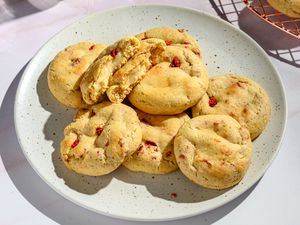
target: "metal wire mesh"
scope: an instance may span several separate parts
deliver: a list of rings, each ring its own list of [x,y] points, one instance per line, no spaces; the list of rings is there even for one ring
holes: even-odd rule
[[[260,1],[263,6],[267,4],[265,0],[248,0],[245,5],[244,0],[209,0],[212,6],[220,17],[225,20],[239,27],[255,39],[265,50],[269,55],[279,60],[287,63],[296,67],[300,68],[300,46],[299,33],[295,39],[296,34],[290,33],[284,30],[286,32],[281,32],[278,29],[278,34],[272,31],[272,35],[276,35],[275,41],[271,41],[271,47],[268,41],[264,38],[265,34],[260,36],[259,32],[266,27],[266,30],[271,31],[267,27],[262,24],[272,24],[275,30],[280,24],[276,25],[270,22],[268,23],[263,23],[267,21],[267,20],[257,13],[250,9],[248,5],[256,4],[254,5],[258,5]],[[252,14],[254,18],[257,14],[258,18],[262,18],[261,22],[257,25],[260,29],[256,31],[252,28],[245,30],[245,25],[249,20],[244,20],[241,18],[248,18],[252,15],[248,15]],[[277,12],[269,6],[264,9],[269,8],[266,12],[270,12],[269,10],[273,10],[273,12],[279,14],[285,18],[289,21],[292,19]],[[277,43],[288,43],[286,47],[282,44],[278,48]],[[300,27],[299,20],[292,21],[297,23],[298,28]],[[276,21],[281,23],[285,20]],[[279,41],[284,38],[284,42]],[[250,30],[252,33],[249,33]],[[282,35],[279,35],[280,32]]]
[[[300,18],[292,18],[284,15],[276,10],[271,6],[269,4],[266,0],[243,0],[243,1],[251,11],[269,23],[275,26],[285,32],[295,37],[300,39]]]

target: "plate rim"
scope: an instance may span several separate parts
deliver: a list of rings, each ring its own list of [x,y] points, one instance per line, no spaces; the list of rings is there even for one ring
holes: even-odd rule
[[[31,59],[23,73],[18,85],[15,97],[14,108],[14,125],[18,142],[25,157],[29,164],[41,179],[58,194],[66,199],[79,206],[101,215],[108,216],[112,218],[121,219],[129,221],[146,221],[150,222],[161,221],[170,221],[188,218],[208,212],[220,207],[228,203],[237,198],[247,191],[262,178],[271,165],[281,149],[282,143],[285,137],[287,123],[288,109],[286,93],[282,79],[276,67],[272,62],[267,54],[261,46],[252,38],[248,34],[229,23],[216,16],[212,15],[207,12],[193,8],[166,4],[153,4],[149,3],[147,4],[134,4],[124,5],[103,10],[96,11],[85,15],[64,27],[49,38],[36,52]],[[44,47],[64,30],[76,25],[79,22],[95,16],[99,14],[103,14],[120,10],[124,10],[132,8],[137,8],[140,7],[155,7],[166,8],[176,10],[183,10],[198,14],[201,14],[219,23],[232,29],[248,41],[259,50],[259,51],[273,70],[279,82],[283,100],[282,105],[284,120],[282,123],[281,135],[273,155],[262,170],[261,169],[258,176],[250,180],[249,184],[242,189],[211,207],[204,210],[199,210],[195,212],[185,214],[180,216],[153,218],[127,217],[121,214],[112,214],[108,212],[98,210],[95,208],[88,206],[77,200],[67,195],[54,185],[41,174],[38,169],[31,160],[29,155],[25,150],[19,130],[20,125],[18,121],[20,119],[17,114],[19,105],[17,104],[23,84],[29,75],[27,75],[38,59],[38,57]]]

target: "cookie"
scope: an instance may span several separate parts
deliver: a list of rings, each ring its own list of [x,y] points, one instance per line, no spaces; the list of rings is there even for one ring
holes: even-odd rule
[[[231,74],[227,75],[217,76],[210,79],[209,86],[206,94],[202,98],[197,105],[192,108],[193,117],[200,115],[213,114],[223,114],[230,115],[240,123],[248,128],[253,141],[264,129],[267,125],[271,114],[271,106],[269,98],[265,90],[258,84],[252,80],[244,76]]]
[[[80,84],[80,88],[82,93],[83,99],[87,104],[91,105],[101,101],[108,87],[110,77],[119,69],[139,50],[140,46],[140,42],[137,38],[133,37],[127,37],[118,41],[112,45],[107,47],[98,57],[92,65],[86,71]]]
[[[106,93],[108,97],[111,102],[122,102],[125,98],[138,83],[142,80],[146,73],[152,66],[150,58],[153,51],[157,53],[158,52],[163,52],[166,46],[165,42],[160,39],[151,38],[141,41],[141,47],[139,51],[130,59],[128,61],[124,66],[117,71],[111,76],[109,84],[109,88],[107,89]]]
[[[134,106],[143,111],[150,114],[161,115],[171,115],[178,114],[197,103],[206,91],[208,86],[208,75],[205,67],[200,58],[196,56],[193,52],[188,49],[175,46],[167,46],[165,52],[158,54],[154,54],[150,57],[154,66],[148,71],[146,75],[127,97]]]
[[[188,34],[186,30],[170,27],[160,27],[158,28],[153,28],[137,35],[136,36],[137,38],[141,40],[145,40],[151,38],[156,38],[161,39],[165,41],[167,45],[178,46],[192,50],[195,54],[201,57],[201,51],[199,46],[197,42],[192,36]]]
[[[80,174],[92,176],[98,176],[107,174],[113,171],[121,165],[128,157],[134,153],[141,143],[142,133],[140,123],[136,113],[133,109],[123,104],[119,104],[107,102],[103,102],[92,106],[87,110],[80,110],[73,122],[66,127],[64,131],[65,136],[61,143],[61,157],[68,168]]]
[[[48,69],[48,73],[47,77],[49,90],[58,101],[67,106],[75,108],[84,108],[88,105],[83,101],[79,85],[82,78],[83,74],[92,63],[106,46],[101,44],[92,43],[86,42],[81,42],[70,46],[66,48],[57,54],[50,64]]]
[[[273,8],[286,15],[293,18],[300,18],[300,0],[267,0],[268,2]]]
[[[179,167],[183,174],[195,183],[207,188],[216,189],[224,189],[232,186],[241,181],[247,170],[250,164],[252,152],[252,145],[249,133],[247,129],[239,124],[236,120],[229,116],[225,115],[205,115],[196,117],[186,122],[179,130],[174,141],[174,152]]]
[[[165,174],[177,170],[178,168],[174,154],[173,150],[174,144],[174,138],[178,130],[182,125],[186,121],[190,119],[188,115],[184,113],[178,115],[170,116],[158,116],[147,114],[137,110],[137,114],[141,122],[142,132],[143,135],[141,144],[137,151],[123,163],[125,167],[133,171],[138,171],[153,174]]]

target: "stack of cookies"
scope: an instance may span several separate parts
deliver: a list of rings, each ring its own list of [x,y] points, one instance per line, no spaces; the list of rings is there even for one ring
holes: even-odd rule
[[[110,173],[122,165],[130,170],[154,174],[165,174],[180,169],[184,175],[194,182],[207,188],[218,189],[228,188],[236,184],[242,179],[248,168],[251,160],[252,142],[265,128],[270,118],[270,104],[268,96],[261,86],[244,76],[230,74],[209,78],[208,73],[202,61],[201,50],[196,40],[183,29],[164,27],[152,29],[132,37],[126,37],[109,46],[95,43],[80,43],[70,46],[58,53],[51,63],[48,70],[48,81],[49,89],[58,101],[67,106],[79,109],[73,121],[64,130],[65,136],[61,143],[61,157],[68,168],[78,173],[93,176],[100,176]]]

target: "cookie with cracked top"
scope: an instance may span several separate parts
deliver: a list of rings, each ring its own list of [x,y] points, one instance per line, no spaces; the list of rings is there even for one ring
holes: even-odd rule
[[[140,123],[136,113],[133,109],[126,105],[108,102],[104,102],[92,106],[87,110],[80,110],[74,119],[74,121],[67,126],[64,131],[65,136],[60,145],[61,158],[66,166],[77,173],[92,176],[98,176],[110,173],[116,169],[129,157],[136,151],[140,144],[142,139],[142,133]]]

